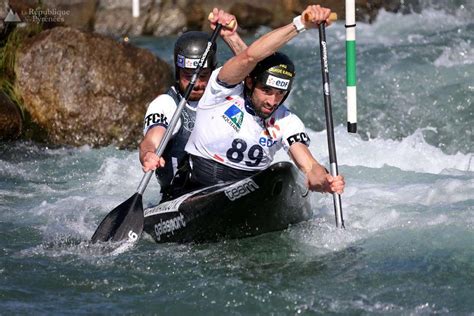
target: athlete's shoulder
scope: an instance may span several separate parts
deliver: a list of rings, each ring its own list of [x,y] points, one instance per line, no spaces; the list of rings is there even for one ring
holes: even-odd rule
[[[218,79],[218,75],[221,69],[222,68],[217,68],[212,74],[203,96],[200,101],[198,107],[203,108],[208,108],[227,101],[226,98],[232,95],[239,95],[243,93],[243,84],[229,85],[223,82]]]
[[[285,104],[283,104],[279,106],[272,115],[276,120],[288,119],[292,119],[297,118],[297,115],[292,112]]]
[[[300,118],[294,113],[284,105],[281,105],[273,114],[271,118],[267,122],[270,124],[275,124],[279,126],[283,130],[294,130],[292,129],[304,130],[304,124]]]
[[[146,112],[144,120],[144,135],[151,127],[159,125],[167,127],[171,120],[177,108],[176,102],[171,95],[167,94],[161,94],[152,101],[149,105]],[[180,123],[177,124],[180,126]]]
[[[149,104],[148,108],[167,108],[171,106],[172,107],[176,107],[176,103],[172,96],[169,94],[165,93],[158,96]]]

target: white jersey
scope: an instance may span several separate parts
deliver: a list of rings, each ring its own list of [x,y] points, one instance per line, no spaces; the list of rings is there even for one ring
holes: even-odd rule
[[[183,109],[177,124],[172,133],[171,138],[162,155],[166,162],[165,167],[156,169],[156,174],[162,187],[167,187],[171,182],[179,167],[187,158],[186,153],[184,149],[194,125],[195,117],[196,113],[197,101],[190,101]],[[153,127],[160,126],[167,128],[177,108],[177,105],[182,98],[177,92],[175,88],[171,87],[167,93],[160,95],[151,102],[147,110],[144,121],[144,135]]]
[[[290,112],[286,106],[282,105],[268,118],[264,119],[254,114],[252,109],[245,105],[244,92],[244,87],[243,83],[230,88],[222,86],[217,80],[217,76],[221,68],[215,70],[212,74],[204,94],[199,103],[197,108],[195,125],[185,149],[190,154],[212,160],[237,169],[252,171],[264,169],[270,165],[276,152],[283,147],[287,152],[293,143],[298,142],[309,144],[309,140],[302,122],[296,115]]]
[[[145,135],[150,128],[157,126],[167,127],[171,120],[177,108],[177,100],[170,95],[170,91],[169,93],[158,95],[149,105],[145,114],[143,135]],[[198,101],[188,101],[183,112],[190,113],[192,117],[188,118],[187,115],[181,116],[172,134],[173,136],[177,134],[181,127],[190,132],[192,131],[194,124],[194,111],[195,113]],[[177,95],[176,91],[173,86],[171,90]]]

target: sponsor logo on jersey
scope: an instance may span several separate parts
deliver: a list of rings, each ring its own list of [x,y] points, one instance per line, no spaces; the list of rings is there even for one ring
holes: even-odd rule
[[[277,141],[270,138],[264,137],[260,137],[259,142],[259,144],[263,147],[271,147],[277,143]]]
[[[291,136],[287,138],[289,145],[290,146],[294,143],[299,142],[304,143],[302,144],[308,145],[310,139],[306,133],[302,132],[303,133],[298,133]]]
[[[242,197],[259,189],[259,186],[251,179],[247,179],[240,181],[229,187],[224,191],[225,195],[229,198],[229,200],[233,201]]]
[[[156,238],[159,242],[161,240],[161,236],[165,234],[170,233],[173,235],[175,231],[182,228],[186,226],[186,222],[184,219],[183,213],[182,215],[180,212],[179,216],[174,217],[170,219],[164,221],[160,219],[160,223],[155,224],[154,227]]]
[[[146,115],[145,122],[145,126],[148,127],[152,125],[159,124],[163,124],[166,128],[168,125],[167,117],[163,114],[154,113],[147,116]]]
[[[225,111],[222,117],[227,123],[233,127],[236,132],[240,130],[242,123],[244,115],[244,114],[241,109],[234,104],[233,104]]]
[[[279,78],[272,75],[269,75],[266,82],[266,85],[272,87],[279,89],[286,90],[288,89],[290,82],[290,80],[286,79]]]

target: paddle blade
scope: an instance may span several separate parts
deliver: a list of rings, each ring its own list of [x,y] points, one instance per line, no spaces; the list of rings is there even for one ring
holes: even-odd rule
[[[92,243],[99,241],[103,242],[110,241],[125,241],[123,240],[136,241],[140,237],[143,231],[144,223],[144,217],[142,201],[142,195],[137,192],[131,197],[111,211],[103,220],[91,238]]]

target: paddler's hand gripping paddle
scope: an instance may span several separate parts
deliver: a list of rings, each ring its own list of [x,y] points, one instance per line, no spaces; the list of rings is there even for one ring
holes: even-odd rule
[[[322,77],[324,100],[327,135],[330,165],[330,173],[335,178],[338,174],[338,167],[337,163],[335,143],[333,123],[331,98],[330,89],[329,73],[327,47],[325,29],[325,22],[319,24],[319,35],[320,53]],[[336,225],[339,228],[344,228],[344,223],[342,209],[341,198],[338,193],[333,193],[333,198],[335,215]],[[309,13],[303,15],[303,20],[309,22],[312,18]],[[332,21],[337,20],[337,14],[332,12],[329,18]]]

